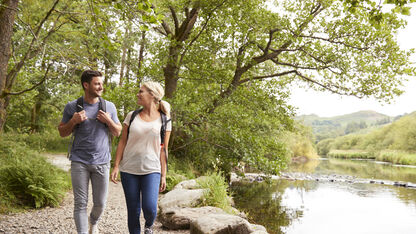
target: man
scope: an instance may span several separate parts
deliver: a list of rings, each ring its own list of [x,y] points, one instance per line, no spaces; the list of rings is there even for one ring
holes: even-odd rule
[[[78,234],[86,234],[89,226],[89,233],[98,233],[97,225],[100,217],[104,210],[107,198],[108,191],[110,160],[111,160],[110,143],[110,135],[119,137],[122,127],[117,116],[117,111],[115,106],[112,102],[106,101],[100,98],[103,91],[103,84],[101,71],[85,70],[81,76],[81,84],[84,90],[84,95],[82,98],[82,105],[76,100],[69,102],[65,107],[62,120],[58,128],[61,137],[67,137],[74,131],[74,140],[70,151],[71,169],[71,175],[74,197],[74,218]],[[92,186],[93,206],[89,218],[87,214],[88,194],[89,181],[91,181]],[[102,105],[105,105],[105,113],[103,110]]]

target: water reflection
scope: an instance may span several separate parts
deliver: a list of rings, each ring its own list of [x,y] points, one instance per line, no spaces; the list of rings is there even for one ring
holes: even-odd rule
[[[328,159],[324,160],[313,160],[303,164],[293,164],[288,168],[291,171],[320,174],[328,174],[351,175],[360,178],[374,179],[381,180],[400,181],[416,183],[416,168],[412,167],[399,167],[392,164],[378,162],[370,160],[354,160],[332,159]]]
[[[251,221],[265,226],[270,233],[286,233],[290,234],[311,233],[407,233],[416,233],[416,189],[411,189],[385,185],[354,183],[339,183],[308,181],[296,181],[279,180],[266,183],[243,183],[233,184],[232,189],[234,194],[236,207],[247,212]],[[364,161],[338,160],[326,160],[324,161],[315,161],[309,164],[297,165],[289,168],[294,171],[311,173],[353,175],[359,178],[371,178],[383,180],[400,181],[416,183],[416,168],[395,167],[390,165]]]

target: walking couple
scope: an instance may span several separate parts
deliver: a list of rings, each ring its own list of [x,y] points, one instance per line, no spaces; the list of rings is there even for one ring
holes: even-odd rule
[[[160,84],[155,82],[147,82],[142,85],[137,95],[137,104],[143,107],[139,110],[127,114],[122,126],[117,116],[116,106],[111,102],[101,98],[103,87],[102,75],[100,71],[86,70],[81,74],[81,82],[84,92],[84,96],[68,103],[63,112],[63,116],[58,128],[61,137],[73,135],[72,147],[69,151],[71,163],[71,177],[74,196],[74,218],[78,234],[98,233],[98,221],[104,210],[106,203],[108,191],[109,177],[116,184],[119,171],[127,205],[128,215],[128,228],[130,233],[139,234],[141,230],[139,217],[142,209],[144,214],[145,222],[144,233],[152,233],[152,226],[156,218],[158,194],[166,189],[166,173],[168,152],[167,148],[172,127],[170,119],[170,104],[162,100],[164,91]],[[113,169],[110,176],[111,146],[112,135],[118,137],[121,132],[121,137],[117,147]],[[89,182],[91,181],[93,205],[91,212],[88,217],[87,211]]]

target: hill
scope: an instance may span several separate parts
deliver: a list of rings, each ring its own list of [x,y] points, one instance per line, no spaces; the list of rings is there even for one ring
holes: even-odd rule
[[[310,115],[302,115],[295,118],[297,120],[303,123],[304,125],[312,127],[313,132],[316,137],[316,142],[328,138],[332,138],[344,135],[362,130],[371,127],[380,126],[391,122],[393,118],[389,116],[370,110],[360,111],[349,114],[331,117],[320,117],[314,114]]]
[[[416,153],[416,112],[413,113],[405,115],[389,124],[385,125],[366,133],[360,134],[351,134],[334,138],[335,139],[328,139],[317,144],[318,151],[322,156],[333,150],[352,150],[370,152],[394,151]]]

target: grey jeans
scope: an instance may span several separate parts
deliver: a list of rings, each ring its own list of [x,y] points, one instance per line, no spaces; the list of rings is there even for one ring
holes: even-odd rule
[[[71,177],[74,196],[74,218],[78,234],[88,233],[88,217],[87,213],[88,195],[89,182],[91,179],[93,206],[90,215],[90,223],[95,226],[104,210],[108,194],[109,172],[110,164],[92,165],[71,161]]]

